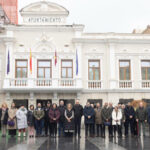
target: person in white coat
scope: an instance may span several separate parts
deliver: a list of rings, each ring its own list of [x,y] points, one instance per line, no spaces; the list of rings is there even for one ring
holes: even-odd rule
[[[21,132],[23,132],[23,136],[26,136],[27,120],[27,110],[23,105],[17,110],[16,115],[17,121],[17,125],[19,132],[18,133],[18,137],[22,136],[21,135]]]
[[[114,136],[116,136],[116,130],[118,133],[118,137],[121,137],[121,127],[122,113],[118,108],[116,105],[112,113],[112,123],[114,132]]]

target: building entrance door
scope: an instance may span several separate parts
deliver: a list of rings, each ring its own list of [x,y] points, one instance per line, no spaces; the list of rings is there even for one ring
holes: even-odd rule
[[[22,105],[26,106],[24,107],[28,109],[28,99],[14,99],[13,101],[15,104],[17,109],[20,109],[18,108]]]
[[[96,103],[100,103],[101,108],[103,103],[101,102],[103,102],[102,99],[88,99],[87,101],[91,103],[89,104],[94,104],[94,107],[96,107]]]
[[[119,103],[127,105],[126,104],[129,102],[131,102],[135,99],[119,99]]]
[[[41,103],[42,108],[45,108],[46,107],[48,100],[52,105],[52,100],[50,99],[37,99],[36,104]]]
[[[75,99],[60,99],[59,101],[63,100],[64,102],[65,107],[68,103],[70,103],[72,104],[72,107],[75,103]]]

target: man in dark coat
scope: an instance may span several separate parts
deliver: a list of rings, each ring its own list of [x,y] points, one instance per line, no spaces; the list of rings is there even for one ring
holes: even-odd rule
[[[58,109],[60,113],[59,121],[58,124],[59,122],[58,129],[59,133],[58,133],[60,137],[62,134],[61,133],[61,129],[63,131],[63,137],[65,135],[64,132],[64,124],[65,118],[64,114],[66,107],[64,106],[64,102],[62,99],[59,104],[59,105]]]
[[[148,118],[149,130],[149,137],[150,135],[150,105],[147,110],[147,113],[148,117],[146,118]]]
[[[48,101],[46,107],[44,109],[45,114],[44,119],[44,124],[45,132],[45,136],[48,136],[48,129],[49,131],[49,135],[50,137],[52,132],[51,125],[49,119],[49,111],[51,107],[51,105],[50,101]]]
[[[103,129],[103,137],[105,137],[105,128],[108,124],[109,136],[112,136],[111,124],[112,120],[112,109],[113,111],[112,107],[108,107],[108,103],[107,102],[103,105],[105,106],[102,108],[101,116],[102,115]]]
[[[145,124],[147,121],[147,111],[144,107],[143,102],[140,102],[139,107],[138,109],[137,107],[136,114],[136,120],[139,126],[139,137],[141,134],[141,126],[142,124],[143,132],[143,136],[145,136]]]
[[[75,116],[74,120],[75,124],[75,136],[76,136],[78,132],[78,136],[80,139],[81,135],[80,137],[81,124],[81,120],[83,113],[83,109],[82,104],[81,106],[78,99],[77,99],[75,104],[73,108],[74,112],[74,116]]]
[[[125,109],[125,112],[124,110],[126,120],[125,121],[125,135],[127,138],[128,134],[128,130],[130,124],[131,133],[133,137],[134,135],[134,125],[135,115],[135,111],[133,107],[132,107],[130,102],[129,102]]]
[[[112,114],[114,107],[113,109],[113,105],[110,101],[109,105],[109,109],[110,113],[109,111],[110,117],[110,121],[109,132],[109,136],[112,137],[113,136],[113,132],[112,119]]]
[[[94,114],[95,114],[94,110],[91,106],[89,102],[87,102],[85,107],[84,108],[83,112],[85,119],[85,137],[89,136],[88,135],[88,130],[90,130],[90,136],[93,137],[94,135],[92,134],[95,134],[91,132],[93,132],[92,127],[93,122],[94,124]]]

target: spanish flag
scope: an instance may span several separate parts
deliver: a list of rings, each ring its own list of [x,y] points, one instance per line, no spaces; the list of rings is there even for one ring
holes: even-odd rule
[[[55,61],[55,67],[57,63],[57,53],[55,49],[55,59],[54,57]]]
[[[31,48],[30,51],[30,72],[32,75],[32,57]]]

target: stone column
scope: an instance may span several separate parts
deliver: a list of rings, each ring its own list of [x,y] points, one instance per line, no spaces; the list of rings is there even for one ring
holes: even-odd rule
[[[10,107],[12,102],[10,93],[8,92],[6,93],[5,94],[5,99],[8,106],[9,107]]]
[[[108,43],[109,50],[108,51],[108,70],[109,68],[108,74],[108,78],[109,84],[108,85],[110,86],[107,86],[111,89],[113,89],[117,87],[116,71],[116,67],[115,52],[115,44],[113,43]]]
[[[34,105],[35,108],[36,106],[36,101],[35,97],[34,92],[30,92],[29,96],[29,100],[28,104],[29,106],[27,107],[30,107],[30,105]]]
[[[58,95],[57,92],[54,92],[53,95],[52,103],[57,103],[55,104],[59,105]]]

